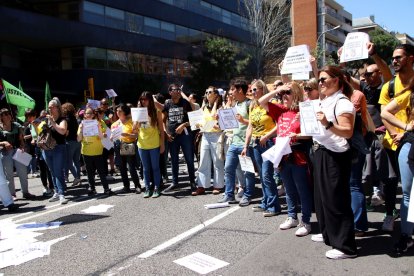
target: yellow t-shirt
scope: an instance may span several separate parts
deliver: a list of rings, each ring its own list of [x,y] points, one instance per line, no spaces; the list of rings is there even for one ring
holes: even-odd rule
[[[83,136],[81,143],[81,153],[84,155],[89,156],[93,156],[102,155],[103,151],[103,147],[100,136],[89,136],[87,137]],[[99,122],[102,132],[105,127],[106,129],[106,124],[102,121],[99,121]],[[80,132],[80,128],[78,128],[78,135]]]
[[[388,93],[389,81],[383,85],[380,96],[379,100],[379,104],[386,106],[391,100]],[[403,122],[407,122],[408,119],[407,116],[406,108],[409,107],[409,98],[408,101],[408,105],[404,106],[403,105],[405,101],[401,101],[402,104],[399,104],[401,110],[395,114],[396,118]],[[395,151],[397,149],[397,145],[393,143],[392,138],[387,129],[383,142],[383,146],[386,148],[391,149]],[[395,79],[395,87],[394,92],[395,98],[401,97],[401,92],[404,88],[398,75],[397,75]],[[395,127],[396,132],[401,133],[405,130]],[[404,92],[404,94],[411,93],[410,89],[409,91]]]
[[[118,127],[122,127],[122,133],[134,134],[133,133],[133,123],[132,119],[129,119],[128,121],[123,124],[120,120],[119,120],[115,122],[111,125],[111,129],[114,129]],[[121,136],[120,141],[128,143],[132,143],[136,141],[136,139],[132,137],[127,137]]]
[[[217,121],[212,115],[211,111],[206,107],[204,107],[203,112],[204,117],[204,121],[207,123],[208,122],[213,122],[217,123]],[[212,128],[205,132],[221,132],[221,129],[219,128]]]
[[[140,126],[138,134],[138,140],[137,144],[140,149],[147,149],[147,150],[156,148],[160,147],[160,134],[159,129],[157,123],[154,127],[148,122],[144,123],[140,123],[139,122]],[[157,115],[158,113],[160,111],[157,111]]]
[[[253,128],[252,137],[253,139],[257,137],[261,137],[265,135],[271,131],[275,126],[275,123],[271,116],[268,115],[266,110],[262,107],[260,106],[256,106],[250,111],[249,118]]]

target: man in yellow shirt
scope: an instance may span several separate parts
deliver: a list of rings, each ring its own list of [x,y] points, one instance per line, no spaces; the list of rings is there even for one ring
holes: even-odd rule
[[[379,102],[382,111],[389,102],[394,98],[399,96],[404,89],[409,85],[410,81],[414,76],[413,64],[414,60],[414,49],[413,45],[404,44],[397,46],[393,53],[392,61],[392,65],[397,75],[390,81],[384,84],[382,88]],[[385,184],[384,191],[385,195],[386,215],[382,229],[386,231],[392,232],[394,223],[395,216],[393,216],[393,211],[395,208],[396,194],[398,182],[398,177],[399,173],[397,161],[397,157],[395,152],[403,135],[404,135],[405,130],[393,126],[385,120],[382,120],[387,130],[383,142],[384,148],[385,148],[391,162],[392,168],[396,173],[397,177],[390,177]],[[408,121],[406,108],[401,108],[401,110],[395,114],[395,117],[404,122]]]

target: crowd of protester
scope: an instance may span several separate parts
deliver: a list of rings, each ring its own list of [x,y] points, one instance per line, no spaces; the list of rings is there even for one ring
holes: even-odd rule
[[[368,51],[375,63],[368,66],[358,78],[346,69],[346,64],[315,69],[316,61],[312,59],[314,78],[304,82],[290,81],[286,75],[269,86],[259,79],[249,83],[241,79],[232,80],[227,92],[212,86],[207,87],[201,106],[197,102],[197,94],[186,95],[179,84],[171,84],[168,89],[169,99],[165,100],[161,94],[155,95],[146,91],[139,93],[137,104],[123,103],[116,105],[114,99],[102,98],[100,107],[94,109],[89,105],[77,111],[71,103],[61,104],[57,97],[50,100],[47,111],[43,110],[38,117],[34,110],[27,110],[25,124],[19,124],[8,108],[0,109],[0,144],[1,148],[0,195],[3,206],[14,212],[19,208],[14,202],[17,198],[13,172],[19,177],[22,197],[29,200],[37,197],[29,192],[28,176],[37,177],[38,170],[44,189],[43,196],[63,204],[69,203],[65,195],[70,172],[72,176],[71,187],[82,186],[82,174],[86,174],[88,183],[88,196],[96,196],[95,172],[98,172],[104,196],[114,195],[108,184],[116,173],[120,174],[123,185],[122,193],[144,193],[143,198],[158,198],[164,193],[173,193],[179,186],[179,155],[181,151],[187,167],[191,196],[199,196],[211,191],[214,196],[223,193],[218,203],[237,202],[242,208],[251,204],[257,180],[261,183],[262,197],[260,204],[252,207],[252,212],[261,212],[265,218],[281,214],[280,195],[283,188],[286,194],[287,219],[278,227],[282,230],[296,228],[295,235],[301,237],[311,234],[310,220],[314,208],[320,232],[311,237],[314,242],[322,242],[333,248],[325,253],[331,260],[357,257],[355,237],[362,236],[368,231],[367,209],[384,204],[386,211],[382,227],[385,232],[394,232],[394,221],[401,216],[401,234],[393,250],[402,255],[414,245],[412,238],[414,223],[407,220],[414,172],[414,148],[410,147],[414,139],[412,114],[414,99],[412,92],[414,88],[414,47],[400,44],[393,53],[391,70],[375,50],[374,44],[368,43]],[[311,100],[318,108],[315,115],[322,132],[314,137],[302,135],[299,103]],[[284,155],[276,168],[271,161],[263,159],[262,154],[274,146],[277,138],[290,137],[291,154]],[[219,123],[219,109],[235,108],[238,128],[222,130]],[[131,110],[134,106],[148,108],[148,122],[132,121]],[[33,159],[27,167],[12,158],[18,149],[33,155]],[[239,157],[250,156],[258,174],[241,170]],[[95,136],[84,135],[85,120],[96,120],[99,132]],[[204,123],[190,126],[188,112],[202,110]],[[397,186],[400,181],[402,186],[402,198],[400,212],[396,209]],[[110,149],[104,147],[101,141],[109,138],[115,145]],[[167,165],[169,160],[172,168],[172,178],[168,185]],[[53,138],[53,146],[42,140],[48,135]],[[140,173],[144,182],[144,188],[140,187]],[[199,162],[196,174],[194,158]],[[129,175],[134,185],[131,190]]]

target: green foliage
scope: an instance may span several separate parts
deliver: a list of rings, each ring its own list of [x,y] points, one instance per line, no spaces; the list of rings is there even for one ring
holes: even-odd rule
[[[220,81],[228,81],[235,77],[244,73],[250,61],[250,56],[243,55],[240,50],[226,39],[222,38],[208,38],[204,44],[201,55],[191,56],[188,59],[192,67],[191,78],[188,83],[191,89],[198,91],[204,91],[208,86]]]

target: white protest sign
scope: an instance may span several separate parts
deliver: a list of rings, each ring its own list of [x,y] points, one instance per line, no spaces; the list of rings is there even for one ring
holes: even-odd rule
[[[111,134],[111,130],[108,128],[106,130],[106,137],[103,137],[101,140],[103,146],[108,150],[109,150],[114,147],[114,145],[112,141],[110,139]]]
[[[230,264],[228,263],[218,259],[199,252],[187,256],[174,261],[177,264],[188,268],[200,274],[204,275],[218,269],[226,266]]]
[[[98,136],[99,134],[99,130],[98,121],[96,120],[83,120],[82,123],[83,129],[82,127],[83,135],[83,136],[88,137],[94,136]]]
[[[309,47],[306,45],[299,45],[297,46],[289,47],[287,51],[283,62],[283,66],[280,74],[285,74],[300,73],[312,71],[312,68],[310,62],[310,58]]]
[[[120,126],[117,127],[111,130],[111,135],[112,141],[115,141],[120,139],[122,132],[122,127]]]
[[[132,121],[139,122],[149,122],[148,110],[147,107],[141,107],[137,108],[131,108],[131,113]]]
[[[30,163],[33,157],[29,154],[25,152],[20,149],[17,149],[15,153],[12,158],[16,161],[24,165],[24,166],[28,166]]]
[[[202,110],[201,109],[197,109],[199,110],[189,112],[187,113],[188,115],[190,125],[192,130],[198,129],[199,127],[204,125],[205,121],[204,120],[204,115]]]
[[[98,100],[88,99],[87,102],[89,106],[93,109],[96,109],[100,107],[100,101]]]
[[[369,36],[367,33],[359,32],[353,32],[348,34],[346,38],[342,49],[342,53],[340,59],[340,63],[345,62],[357,60],[366,59],[368,58],[368,53],[367,44],[369,41]]]
[[[298,73],[293,73],[292,76],[292,80],[309,80],[309,72],[302,72]]]
[[[289,144],[290,142],[290,138],[288,137],[277,137],[276,140],[276,144],[262,154],[263,161],[271,161],[274,165],[275,169],[276,168],[278,167],[283,156],[292,152]]]
[[[116,92],[112,89],[107,89],[109,90],[105,90],[108,96],[108,97],[113,98],[117,96]]]
[[[316,117],[316,113],[315,106],[319,104],[319,100],[313,100],[311,101],[301,102],[299,103],[300,113],[300,123],[301,135],[306,136],[318,136],[323,134],[323,131],[321,129],[320,124]]]
[[[220,128],[223,130],[230,129],[234,129],[239,127],[239,123],[236,117],[237,112],[238,113],[236,108],[231,108],[227,109],[220,109],[218,110],[219,122]]]
[[[251,173],[255,173],[255,171],[252,159],[251,158],[247,156],[242,156],[240,155],[238,156],[241,168],[242,171],[251,172]]]

